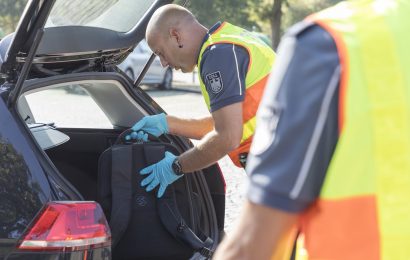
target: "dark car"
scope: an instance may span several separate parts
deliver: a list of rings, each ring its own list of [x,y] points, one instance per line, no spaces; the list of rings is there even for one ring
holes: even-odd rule
[[[210,257],[220,241],[224,225],[225,183],[219,166],[215,164],[201,171],[186,175],[175,183],[176,196],[174,204],[166,204],[180,220],[175,231],[168,228],[174,223],[166,223],[161,212],[147,213],[143,209],[147,205],[146,192],[131,201],[141,206],[141,210],[122,212],[131,218],[130,223],[114,222],[110,212],[100,201],[100,170],[106,170],[100,160],[103,153],[111,148],[121,134],[144,116],[164,112],[152,99],[123,72],[116,65],[121,63],[144,36],[147,22],[156,8],[173,1],[155,0],[69,0],[30,0],[27,5],[15,33],[4,38],[0,43],[0,185],[0,259],[110,259],[118,246],[122,252],[133,252],[116,258],[159,259],[205,259]],[[193,146],[188,139],[171,135],[164,135],[152,142],[171,145],[181,153]],[[114,225],[124,226],[128,234],[112,246]],[[65,90],[74,86],[83,89],[86,95],[74,95]],[[162,222],[150,230],[143,230],[144,223],[148,226],[160,218]],[[142,230],[133,230],[126,225],[133,225],[137,218]],[[175,241],[175,246],[165,247],[161,240]],[[155,237],[150,236],[156,232],[161,235]]]

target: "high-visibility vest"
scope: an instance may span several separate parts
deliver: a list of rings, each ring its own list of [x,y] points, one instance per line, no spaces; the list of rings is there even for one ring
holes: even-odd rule
[[[376,1],[364,0],[356,0],[339,4],[334,7],[314,15],[309,18],[329,32],[335,40],[341,63],[341,78],[339,94],[339,139],[318,199],[301,218],[301,227],[308,259],[367,259],[410,259],[410,0],[380,0]]]
[[[217,44],[225,43],[229,43],[243,47],[246,49],[249,55],[249,62],[247,74],[245,80],[246,89],[245,98],[243,102],[243,132],[241,142],[239,147],[233,151],[229,153],[229,155],[234,164],[241,168],[239,160],[239,155],[243,153],[248,153],[253,135],[255,130],[256,114],[265,86],[275,58],[275,54],[273,50],[260,39],[250,32],[226,22],[224,22],[217,30],[211,33],[201,49],[198,60],[199,79],[201,90],[208,108],[210,108],[209,96],[204,83],[201,77],[201,64],[202,56],[207,47]]]

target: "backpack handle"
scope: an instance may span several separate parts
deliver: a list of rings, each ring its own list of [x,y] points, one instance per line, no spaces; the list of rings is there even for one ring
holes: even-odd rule
[[[113,145],[124,144],[142,143],[145,141],[141,140],[138,140],[134,139],[126,140],[125,136],[129,135],[133,132],[136,132],[131,128],[129,128],[125,130],[119,135]],[[141,131],[148,135],[148,141],[155,141],[160,142],[160,141],[159,137],[156,137],[156,136],[142,130],[139,131]]]

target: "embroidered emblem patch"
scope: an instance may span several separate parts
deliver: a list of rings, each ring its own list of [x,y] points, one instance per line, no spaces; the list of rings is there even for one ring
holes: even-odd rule
[[[206,75],[206,79],[208,82],[208,86],[210,87],[210,91],[215,94],[219,93],[223,88],[223,84],[221,75],[220,71],[218,71]]]

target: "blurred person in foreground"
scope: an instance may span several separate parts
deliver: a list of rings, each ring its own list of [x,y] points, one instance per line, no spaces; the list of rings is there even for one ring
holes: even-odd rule
[[[211,115],[201,119],[186,119],[163,114],[145,117],[136,123],[132,128],[136,134],[141,130],[157,136],[167,133],[200,140],[196,146],[181,155],[177,156],[167,152],[163,160],[142,170],[141,174],[149,176],[142,181],[142,186],[146,186],[149,192],[159,185],[158,197],[162,196],[167,186],[180,178],[183,174],[193,172],[210,166],[228,154],[237,167],[245,166],[255,127],[256,113],[269,75],[275,58],[275,52],[259,38],[250,32],[226,22],[218,22],[209,30],[199,23],[190,11],[183,7],[172,4],[161,7],[155,11],[148,24],[146,32],[146,39],[150,48],[160,59],[163,66],[179,69],[183,72],[192,72],[197,65],[201,90]]]
[[[245,259],[289,259],[296,231],[300,231],[298,242],[297,259],[408,259],[410,255],[410,223],[408,219],[410,212],[410,34],[410,0],[360,0],[341,3],[331,8],[313,15],[291,29],[282,41],[274,68],[257,115],[257,127],[247,167],[250,178],[245,206],[236,227],[222,243],[215,254],[214,260]]]

